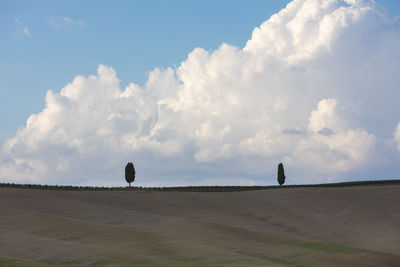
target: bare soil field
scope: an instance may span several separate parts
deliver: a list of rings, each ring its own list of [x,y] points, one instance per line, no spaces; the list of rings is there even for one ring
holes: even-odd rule
[[[54,190],[11,188],[0,188],[0,266],[7,266],[108,266],[315,266],[400,266],[400,185],[370,185],[335,188],[292,188],[231,192],[169,192],[141,190],[104,191]]]

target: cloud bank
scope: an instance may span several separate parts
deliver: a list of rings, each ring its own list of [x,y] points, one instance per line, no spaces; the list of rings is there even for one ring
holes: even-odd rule
[[[152,70],[144,87],[132,83],[121,89],[117,75],[111,66],[99,65],[97,74],[86,77],[79,75],[59,92],[48,91],[45,99],[46,107],[38,114],[30,115],[24,128],[2,145],[0,156],[0,176],[2,181],[62,184],[122,185],[124,165],[129,161],[134,161],[137,171],[136,185],[258,184],[276,184],[276,168],[279,161],[284,163],[289,183],[306,183],[388,177],[392,178],[399,171],[400,129],[400,115],[398,101],[400,97],[400,21],[387,18],[385,11],[371,1],[347,0],[306,0],[291,2],[282,10],[254,29],[251,38],[242,49],[225,43],[213,52],[196,47],[178,67]],[[368,177],[368,173],[381,173],[381,177]]]

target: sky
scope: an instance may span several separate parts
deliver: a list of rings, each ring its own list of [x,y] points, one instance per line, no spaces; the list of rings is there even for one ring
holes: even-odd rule
[[[124,186],[123,172],[126,162],[133,161],[137,172],[136,185],[149,186],[194,185],[263,185],[276,184],[276,169],[279,162],[284,163],[288,183],[312,183],[375,179],[396,179],[400,170],[400,112],[397,102],[399,98],[400,32],[400,3],[394,0],[366,1],[359,0],[243,1],[3,1],[0,5],[0,122],[0,182]]]

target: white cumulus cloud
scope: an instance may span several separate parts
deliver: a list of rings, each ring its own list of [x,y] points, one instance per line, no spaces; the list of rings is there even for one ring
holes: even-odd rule
[[[133,83],[122,89],[113,67],[100,65],[95,76],[78,76],[58,92],[49,91],[46,96],[46,106],[40,113],[29,116],[25,127],[4,143],[0,155],[0,177],[5,181],[123,185],[123,168],[127,161],[134,161],[137,171],[137,185],[238,184],[275,184],[276,165],[283,160],[289,183],[333,181],[345,177],[358,179],[384,151],[390,150],[387,140],[393,140],[393,129],[397,128],[394,139],[399,142],[399,110],[398,106],[400,77],[400,24],[398,20],[392,20],[372,1],[303,0],[293,2],[255,29],[245,47],[241,48],[224,43],[215,52],[196,47],[178,67],[150,71],[146,84],[142,87]],[[393,163],[392,170],[399,169]]]

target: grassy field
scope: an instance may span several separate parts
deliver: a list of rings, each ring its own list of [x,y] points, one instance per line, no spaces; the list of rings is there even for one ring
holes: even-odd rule
[[[400,215],[398,205],[400,201],[400,184],[396,181],[389,183],[359,183],[348,186],[336,185],[305,187],[265,188],[251,187],[249,191],[244,188],[219,187],[150,189],[138,188],[130,189],[82,188],[60,187],[55,188],[34,186],[2,184],[0,188],[0,266],[66,266],[97,265],[127,266],[131,265],[146,266],[400,266]]]

